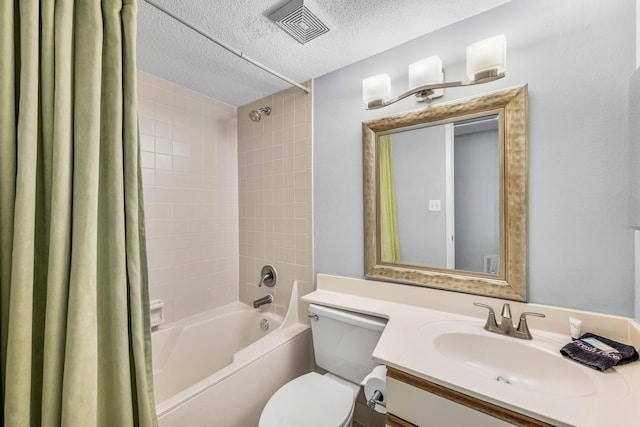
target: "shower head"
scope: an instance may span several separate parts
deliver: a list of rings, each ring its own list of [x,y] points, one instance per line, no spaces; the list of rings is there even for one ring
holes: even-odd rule
[[[261,119],[261,114],[259,111],[255,110],[254,110],[250,112],[249,116],[251,120],[255,122],[259,122]]]
[[[264,107],[257,110],[252,110],[249,114],[250,119],[255,122],[259,122],[261,120],[262,114],[269,115],[271,114],[271,108],[269,107]]]

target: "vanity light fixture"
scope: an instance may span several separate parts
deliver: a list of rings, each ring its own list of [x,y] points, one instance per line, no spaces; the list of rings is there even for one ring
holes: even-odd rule
[[[442,70],[442,63],[439,57],[434,56],[409,64],[409,90],[394,98],[390,98],[391,81],[387,74],[380,74],[372,76],[363,80],[363,99],[367,110],[383,108],[411,95],[415,95],[419,102],[429,102],[433,99],[442,96],[445,88],[476,85],[490,82],[504,77],[506,70],[506,39],[504,35],[499,35],[475,43],[467,47],[466,57],[467,81],[445,82]]]

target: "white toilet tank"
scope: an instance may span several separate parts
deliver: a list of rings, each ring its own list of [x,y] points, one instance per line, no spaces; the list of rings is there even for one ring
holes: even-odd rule
[[[326,370],[358,385],[376,364],[371,357],[387,321],[384,319],[367,315],[311,304],[309,307],[316,364]]]

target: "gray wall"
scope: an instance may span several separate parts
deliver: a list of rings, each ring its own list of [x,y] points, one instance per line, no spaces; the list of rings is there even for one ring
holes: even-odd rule
[[[640,322],[640,231],[636,230],[634,233],[635,241],[635,279],[636,287],[635,304],[636,320]],[[640,28],[640,0],[635,0],[636,4],[636,56],[636,68],[640,66],[640,31],[637,29]],[[640,144],[639,140],[634,141],[630,137],[629,142],[632,144]],[[629,153],[629,158],[631,158],[631,153]],[[636,165],[640,166],[635,162]],[[631,193],[632,189],[629,190]]]
[[[540,303],[631,316],[634,309],[634,236],[628,225],[628,80],[635,68],[635,1],[565,0],[515,1],[324,76],[315,81],[314,114],[314,255],[316,272],[363,277],[363,230],[361,122],[418,107],[413,99],[407,99],[383,110],[365,111],[361,99],[361,80],[368,76],[386,71],[392,78],[392,93],[397,94],[405,90],[408,63],[436,53],[443,59],[446,80],[464,79],[465,46],[478,40],[503,32],[508,41],[508,77],[483,86],[447,90],[443,102],[527,83],[529,87],[529,271],[530,301]]]
[[[635,312],[636,320],[640,321],[640,69],[637,69],[632,75],[629,81],[630,100],[629,101],[629,171],[629,225],[635,229],[635,251],[636,255],[635,264],[635,281],[636,285],[635,294]],[[636,61],[640,61],[640,57],[636,57]],[[640,44],[637,40],[636,44]]]

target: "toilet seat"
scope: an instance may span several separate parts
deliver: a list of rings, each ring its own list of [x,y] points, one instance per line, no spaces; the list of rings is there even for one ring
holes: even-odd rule
[[[343,427],[350,419],[354,405],[354,397],[353,390],[347,386],[319,374],[313,372],[297,378],[282,386],[270,399],[264,409],[260,418],[259,427]]]

